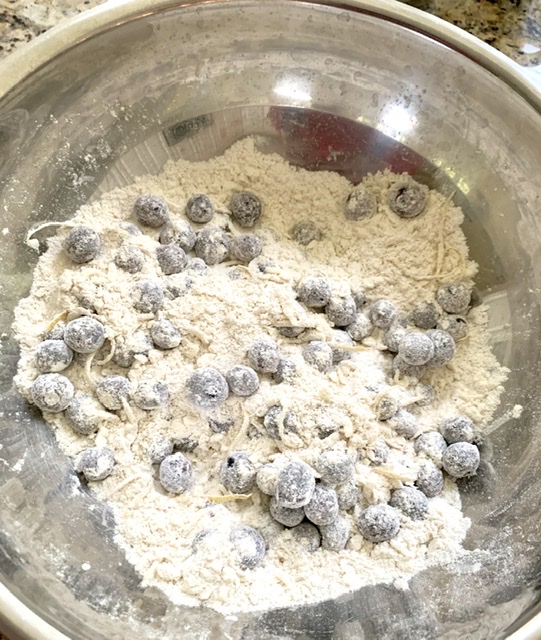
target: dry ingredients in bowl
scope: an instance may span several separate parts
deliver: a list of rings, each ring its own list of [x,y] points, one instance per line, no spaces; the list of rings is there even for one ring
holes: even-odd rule
[[[204,163],[170,162],[160,176],[146,176],[84,208],[58,232],[36,267],[31,294],[17,307],[15,327],[22,353],[16,382],[22,393],[40,408],[81,477],[115,510],[118,542],[142,577],[143,585],[159,587],[176,603],[204,604],[224,612],[296,605],[334,597],[367,584],[402,583],[421,569],[457,558],[470,521],[462,515],[456,479],[476,474],[482,431],[496,409],[506,373],[489,350],[485,309],[472,291],[475,272],[460,225],[464,216],[449,200],[404,176],[385,172],[368,176],[356,187],[335,173],[301,171],[277,156],[261,154],[250,137],[235,144],[224,155]]]

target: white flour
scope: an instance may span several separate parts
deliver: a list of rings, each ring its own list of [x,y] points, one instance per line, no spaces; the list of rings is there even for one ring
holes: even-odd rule
[[[427,210],[416,219],[401,220],[386,206],[385,193],[400,177],[387,173],[367,177],[365,182],[379,197],[378,213],[368,221],[350,222],[343,215],[343,205],[352,185],[338,174],[309,172],[291,167],[277,155],[261,155],[249,138],[207,163],[169,163],[161,175],[138,178],[133,186],[107,194],[99,202],[82,207],[73,222],[89,224],[101,235],[102,249],[97,259],[85,265],[75,265],[60,250],[67,230],[61,230],[37,265],[31,295],[18,305],[15,327],[22,352],[17,384],[25,396],[37,374],[32,355],[47,326],[57,317],[91,301],[111,340],[147,331],[155,316],[136,312],[130,303],[130,287],[140,279],[157,279],[179,289],[179,297],[167,300],[158,315],[172,321],[182,332],[182,345],[170,351],[152,350],[127,370],[102,361],[110,349],[109,340],[92,362],[90,383],[79,358],[64,372],[78,389],[90,390],[104,374],[126,374],[133,383],[148,377],[167,383],[172,397],[167,408],[146,412],[131,405],[132,418],[123,411],[110,414],[94,437],[74,434],[61,414],[46,414],[63,450],[72,456],[88,446],[108,446],[115,452],[116,466],[111,477],[92,486],[114,509],[118,529],[117,540],[143,578],[143,585],[160,587],[175,603],[205,604],[221,611],[255,610],[323,600],[367,584],[403,582],[428,565],[449,561],[458,555],[470,521],[462,515],[456,483],[447,477],[443,494],[431,500],[427,519],[415,522],[404,516],[399,535],[390,541],[375,545],[363,539],[354,524],[354,512],[348,512],[353,534],[345,551],[337,553],[320,549],[311,554],[301,549],[288,531],[268,516],[268,498],[255,489],[249,499],[216,504],[207,497],[227,494],[217,477],[218,467],[231,450],[244,450],[257,466],[280,454],[312,464],[323,449],[345,448],[358,458],[354,477],[361,490],[361,506],[389,498],[391,489],[415,482],[419,461],[411,441],[397,435],[387,423],[376,421],[373,408],[376,392],[388,389],[405,406],[415,397],[413,388],[390,383],[390,356],[384,352],[379,331],[363,342],[367,347],[323,374],[303,362],[302,346],[311,339],[333,341],[333,332],[324,315],[308,310],[296,300],[294,288],[304,274],[325,274],[339,295],[364,287],[370,301],[385,296],[407,313],[420,301],[433,300],[439,284],[459,279],[471,286],[477,265],[468,260],[466,243],[460,227],[463,213],[438,194],[430,191]],[[161,275],[154,253],[159,232],[145,227],[143,236],[129,236],[118,224],[130,218],[135,197],[148,192],[165,197],[175,216],[181,216],[186,200],[195,192],[206,193],[223,212],[233,193],[245,189],[255,192],[263,203],[263,216],[254,230],[263,240],[263,255],[246,267],[230,261],[210,268],[207,276]],[[488,348],[485,307],[479,306],[468,313],[469,333],[449,365],[430,371],[424,380],[436,388],[436,403],[412,408],[425,432],[436,429],[443,419],[464,413],[481,429],[489,422],[498,403],[505,374]],[[246,364],[246,348],[262,334],[274,337],[283,355],[295,360],[300,375],[290,383],[278,384],[263,374],[258,393],[245,399],[230,395],[218,414],[234,419],[229,433],[213,433],[207,423],[208,416],[185,402],[183,384],[195,367],[212,366],[225,373],[233,364]],[[165,494],[148,459],[149,446],[156,435],[195,439],[199,446],[187,456],[194,466],[196,478],[192,491],[175,496]],[[263,564],[252,570],[241,570],[235,563],[226,531],[241,522],[260,530],[269,545]],[[265,436],[250,438],[256,430],[263,435],[262,418],[269,407],[279,403],[298,414],[303,429],[280,443]],[[125,240],[145,251],[143,272],[131,275],[115,267],[113,256]],[[324,236],[303,248],[289,236],[295,222],[312,219]],[[192,540],[198,532],[209,527],[222,532],[219,544],[205,546],[205,553],[193,553]],[[326,411],[341,424],[338,432],[320,441],[314,423]],[[374,467],[368,458],[374,445],[383,441],[391,448],[388,463]],[[275,326],[302,325],[312,328],[294,340],[281,337]],[[208,226],[229,226],[233,234],[244,232],[221,213]]]

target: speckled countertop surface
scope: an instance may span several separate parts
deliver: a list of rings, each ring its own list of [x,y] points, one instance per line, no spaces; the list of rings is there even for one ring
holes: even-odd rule
[[[466,30],[499,49],[526,68],[541,66],[541,0],[409,0],[409,4],[434,14]],[[0,0],[0,57],[4,56],[54,25],[61,20],[103,3],[103,0]]]
[[[521,65],[528,76],[541,85],[541,0],[409,0],[409,4],[438,16],[464,29],[500,50]],[[0,58],[4,57],[64,19],[101,4],[105,1],[114,2],[115,0],[0,0]],[[0,632],[0,640],[9,640],[4,636]]]

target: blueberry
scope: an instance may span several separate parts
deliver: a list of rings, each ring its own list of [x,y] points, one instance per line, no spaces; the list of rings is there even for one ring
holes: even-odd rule
[[[355,321],[357,313],[356,303],[352,296],[342,297],[332,295],[325,309],[325,313],[330,321],[337,327],[346,327]]]
[[[105,340],[105,330],[103,324],[94,318],[89,316],[83,316],[67,323],[64,332],[64,341],[72,350],[78,353],[87,354],[97,351],[103,344]]]
[[[446,331],[452,337],[455,342],[463,339],[467,336],[469,331],[467,322],[465,318],[459,315],[449,314],[443,317],[437,328]]]
[[[344,425],[347,421],[346,417],[344,415],[331,410],[322,409],[324,410],[319,411],[316,417],[316,423],[315,425],[318,437],[324,439],[339,431],[340,427]]]
[[[196,275],[204,275],[208,273],[208,267],[202,258],[191,258],[187,263],[185,270],[192,273]]]
[[[157,261],[162,271],[165,275],[170,275],[182,272],[187,264],[187,258],[183,249],[177,245],[173,244],[166,245],[161,245],[157,247],[156,252]]]
[[[45,373],[37,377],[31,385],[31,392],[32,400],[37,407],[43,411],[54,412],[60,412],[66,409],[72,400],[75,392],[73,385],[69,379],[62,375],[57,373]]]
[[[244,263],[248,263],[257,257],[262,254],[263,246],[259,237],[254,234],[244,234],[234,238],[232,244],[231,253],[236,259]]]
[[[262,212],[261,202],[255,195],[249,192],[241,192],[236,194],[231,198],[230,205],[231,214],[236,222],[242,227],[253,227],[260,217]]]
[[[151,343],[147,334],[141,331],[137,331],[126,338],[122,336],[117,339],[113,360],[117,365],[124,368],[128,368],[134,363],[136,355],[146,355],[152,347]]]
[[[389,456],[390,450],[387,444],[382,441],[378,441],[373,444],[367,451],[367,456],[373,466],[379,466],[387,462]]]
[[[114,261],[117,267],[131,274],[134,274],[141,271],[143,267],[145,259],[142,250],[137,247],[125,244],[122,244],[114,258]]]
[[[174,447],[172,439],[163,435],[161,435],[154,438],[150,445],[148,454],[150,462],[153,464],[160,464],[166,457],[172,455]]]
[[[314,552],[321,546],[321,536],[317,528],[312,524],[306,522],[298,525],[292,529],[292,533],[295,540],[302,548],[304,550],[310,553]]]
[[[394,186],[390,191],[388,195],[388,203],[391,210],[402,218],[413,218],[421,214],[425,208],[427,201],[426,189],[410,179],[409,181],[400,183]]]
[[[159,477],[161,485],[167,492],[178,494],[183,493],[192,485],[193,479],[193,470],[190,461],[181,453],[175,453],[165,457],[160,464],[159,471]]]
[[[332,486],[344,483],[352,477],[354,470],[354,464],[349,454],[343,450],[337,449],[335,450],[328,450],[321,453],[316,462],[315,466],[320,475],[322,482],[327,485]]]
[[[228,454],[220,469],[220,480],[225,487],[233,493],[240,494],[250,493],[255,483],[256,471],[254,466],[250,461],[246,453],[242,451],[233,451]]]
[[[389,423],[396,433],[399,435],[409,439],[415,437],[419,431],[419,424],[417,419],[413,414],[403,409],[399,409],[392,417],[389,421]]]
[[[453,357],[456,350],[456,346],[454,341],[450,334],[439,329],[435,329],[433,330],[429,330],[426,335],[431,339],[434,345],[434,356],[427,362],[428,366],[437,367],[445,366]]]
[[[321,240],[322,235],[320,230],[318,228],[312,221],[307,220],[297,223],[292,230],[292,238],[299,244],[305,246],[312,242]]]
[[[256,484],[259,490],[266,495],[273,496],[275,495],[277,481],[280,471],[280,467],[276,464],[272,463],[268,463],[258,468],[256,475]]]
[[[327,525],[331,523],[337,518],[339,511],[338,498],[335,490],[319,483],[316,485],[310,500],[304,507],[306,517],[312,522],[317,525]]]
[[[464,416],[457,416],[448,419],[443,422],[440,427],[440,431],[447,444],[453,444],[459,442],[464,442],[473,443],[475,440],[477,435],[477,431],[472,421],[468,418]]]
[[[210,221],[213,217],[215,212],[214,207],[209,197],[204,194],[196,194],[191,196],[187,202],[185,209],[185,213],[188,218],[194,222],[199,223],[205,223]]]
[[[291,508],[298,508],[303,507],[309,503],[315,490],[315,479],[313,470],[307,465],[301,462],[291,462],[280,471],[276,485],[275,495],[277,502],[280,506]]]
[[[328,550],[337,552],[342,550],[345,548],[350,536],[350,526],[348,520],[342,517],[337,517],[333,522],[328,525],[321,525],[319,528],[322,540],[322,548]]]
[[[209,528],[199,531],[193,538],[191,545],[193,552],[196,553],[202,550],[207,551],[211,549],[215,550],[219,548],[223,545],[223,539],[218,529],[214,528]]]
[[[326,278],[315,276],[310,276],[303,279],[299,285],[297,291],[297,295],[300,302],[311,308],[321,308],[326,306],[330,300],[331,296],[331,287],[329,282]]]
[[[327,372],[332,368],[333,360],[333,350],[326,342],[320,341],[310,341],[303,349],[302,354],[306,363],[323,373]]]
[[[143,234],[142,233],[138,226],[130,222],[121,222],[118,226],[129,234],[129,235],[134,236],[140,236]]]
[[[427,406],[433,404],[436,399],[436,393],[434,388],[432,385],[425,383],[420,383],[414,387],[414,393],[416,398],[415,405],[419,407]]]
[[[357,524],[361,534],[366,539],[374,543],[379,543],[390,540],[396,536],[400,529],[400,516],[398,511],[394,508],[386,504],[376,504],[368,507],[360,513],[357,519]]]
[[[256,371],[264,373],[272,373],[276,372],[280,360],[280,356],[277,344],[271,337],[263,336],[253,342],[247,352],[248,359],[251,365]]]
[[[84,309],[88,312],[92,313],[96,313],[96,308],[93,299],[90,293],[81,293],[75,296],[75,300],[78,306]],[[93,287],[95,292],[98,287]]]
[[[192,453],[199,445],[199,441],[194,438],[190,436],[186,436],[188,437],[175,438],[173,443],[174,445],[174,449],[183,453]]]
[[[358,503],[359,497],[359,490],[353,481],[348,481],[335,488],[336,493],[340,510],[346,511],[354,507]]]
[[[389,329],[385,333],[383,337],[383,341],[387,348],[391,353],[398,353],[400,343],[407,334],[408,332],[406,328],[397,323],[393,323]]]
[[[415,485],[428,499],[436,496],[442,492],[444,483],[442,471],[430,462],[426,462],[420,465]]]
[[[174,284],[170,282],[165,284],[164,293],[165,298],[169,300],[175,300],[185,295],[191,287],[193,283],[189,278],[184,278],[179,284]]]
[[[242,365],[236,365],[227,372],[226,377],[227,382],[232,393],[238,396],[249,396],[254,394],[259,388],[259,379],[255,370],[249,367]]]
[[[57,340],[49,339],[38,344],[35,354],[35,360],[37,369],[42,373],[59,372],[67,368],[73,360],[73,350],[62,340]]]
[[[459,314],[465,312],[469,306],[471,298],[471,291],[462,282],[453,282],[441,286],[436,293],[436,298],[438,302],[445,311],[452,314]]]
[[[162,306],[164,302],[164,293],[162,288],[159,283],[151,280],[145,280],[135,284],[131,292],[132,293],[133,305],[136,310],[142,313],[156,313]]]
[[[402,361],[410,365],[418,366],[426,364],[434,357],[435,353],[434,343],[428,335],[420,332],[408,332],[402,339],[399,344],[399,349],[398,353]]]
[[[214,433],[228,433],[234,424],[233,420],[229,418],[224,418],[210,417],[206,420],[210,429]]]
[[[406,377],[410,378],[413,380],[420,380],[426,372],[426,365],[410,365],[403,361],[404,360],[398,355],[393,359],[392,370],[393,377],[398,374],[399,378]]]
[[[373,325],[379,328],[387,329],[391,326],[397,315],[397,310],[395,305],[391,301],[384,299],[379,299],[372,304],[369,310],[369,318]]]
[[[224,261],[230,256],[231,244],[229,237],[226,232],[218,228],[206,228],[198,233],[194,249],[197,257],[202,259],[208,265],[215,265]]]
[[[476,445],[465,442],[460,442],[449,445],[443,454],[442,461],[444,470],[451,476],[457,478],[461,478],[471,476],[475,474],[479,465],[480,459],[479,450]]]
[[[84,450],[77,458],[75,464],[76,471],[84,476],[87,481],[101,481],[111,475],[115,464],[114,454],[110,449],[94,447]]]
[[[281,524],[287,527],[294,527],[300,524],[304,519],[304,510],[302,507],[298,508],[289,508],[281,506],[277,503],[276,498],[272,497],[269,504],[269,510],[272,517]]]
[[[131,391],[131,383],[126,377],[117,375],[112,375],[104,378],[99,382],[96,388],[96,395],[99,401],[109,410],[119,410],[123,408],[123,401],[127,401]]]
[[[424,301],[417,305],[412,311],[410,315],[411,322],[417,327],[421,329],[426,329],[426,330],[435,328],[440,318],[440,314],[435,304],[433,303]]]
[[[344,211],[346,218],[354,221],[365,220],[373,217],[377,210],[377,203],[376,196],[372,193],[367,191],[365,187],[359,185],[352,190],[346,199]]]
[[[352,352],[346,348],[341,348],[337,345],[343,345],[343,347],[354,347],[355,343],[346,331],[338,329],[334,329],[332,333],[331,344],[332,354],[332,364],[335,365],[343,361],[351,358]]]
[[[291,382],[295,378],[297,373],[297,369],[296,365],[293,361],[289,359],[281,358],[279,361],[278,366],[276,370],[272,375],[273,379],[276,383]]]
[[[239,525],[232,530],[230,536],[230,540],[233,546],[241,569],[252,569],[259,565],[263,561],[265,554],[265,541],[259,532],[250,526],[244,525]]]
[[[151,379],[140,381],[133,394],[133,402],[139,409],[146,410],[152,410],[160,407],[166,404],[169,400],[169,389],[165,383]]]
[[[278,332],[281,336],[292,339],[296,338],[304,332],[306,328],[304,327],[282,326],[284,327],[277,327]]]
[[[57,322],[51,329],[43,334],[43,340],[63,340],[65,326],[65,322]]]
[[[137,198],[134,204],[134,211],[135,215],[140,222],[150,227],[157,228],[168,222],[169,218],[169,212],[167,204],[162,198],[151,194],[146,194]]]
[[[434,431],[430,431],[421,434],[414,442],[414,449],[417,454],[423,454],[440,467],[442,463],[442,457],[447,447],[447,444],[444,438],[439,432]]]
[[[366,293],[364,289],[359,287],[352,292],[352,296],[355,302],[357,309],[362,309],[367,302],[367,298]]]
[[[76,432],[82,435],[88,435],[97,431],[103,420],[103,410],[100,404],[92,397],[82,393],[76,392],[65,412],[65,416],[72,429]]]
[[[64,241],[63,246],[64,251],[71,260],[78,264],[83,264],[91,261],[98,255],[101,245],[100,237],[92,228],[81,225],[72,228]]]
[[[180,219],[176,219],[163,227],[160,232],[159,238],[159,242],[163,245],[173,244],[178,246],[186,253],[190,252],[194,247],[196,240],[196,233],[190,224],[186,220]]]
[[[263,423],[269,437],[275,440],[281,440],[280,431],[280,419],[282,422],[283,429],[285,433],[297,433],[300,425],[296,414],[290,411],[286,411],[282,417],[283,409],[281,405],[274,405],[270,407],[265,415]]]
[[[150,335],[155,347],[166,350],[168,349],[172,349],[179,346],[181,342],[181,336],[177,327],[167,319],[163,318],[152,323],[150,330]]]
[[[204,367],[195,370],[188,378],[185,385],[186,394],[189,401],[195,406],[200,409],[207,410],[213,409],[224,403],[228,396],[229,391],[227,382],[224,376],[218,371],[211,367]]]
[[[374,327],[367,314],[363,313],[357,313],[352,323],[345,328],[347,332],[354,341],[361,341],[372,333]]]
[[[428,501],[426,495],[418,489],[406,486],[392,492],[389,505],[398,509],[407,516],[413,520],[422,520],[426,518],[428,511]]]
[[[395,415],[399,408],[398,402],[392,396],[386,395],[382,395],[377,401],[375,407],[375,413],[378,420],[383,421],[388,420]]]

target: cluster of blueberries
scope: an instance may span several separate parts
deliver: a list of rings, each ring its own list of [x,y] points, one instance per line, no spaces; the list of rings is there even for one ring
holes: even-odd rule
[[[359,505],[359,491],[353,479],[354,462],[345,450],[327,450],[320,455],[313,469],[301,461],[291,461],[286,466],[269,463],[256,468],[245,451],[232,451],[220,467],[220,480],[226,489],[235,494],[246,494],[257,488],[270,498],[268,505],[272,518],[291,530],[294,537],[310,552],[322,548],[339,551],[345,547],[350,536],[349,522],[342,513]],[[419,379],[428,367],[441,367],[455,354],[455,342],[467,334],[466,320],[457,314],[466,312],[473,302],[470,290],[461,283],[451,283],[441,286],[436,297],[443,314],[433,302],[419,304],[407,318],[403,318],[390,300],[376,300],[365,313],[366,298],[361,291],[342,299],[333,298],[330,283],[322,277],[310,277],[301,282],[297,291],[299,300],[309,307],[323,309],[336,331],[344,331],[352,339],[361,340],[379,327],[389,351],[395,353],[393,371]],[[401,408],[391,395],[382,395],[375,407],[376,419],[389,422],[398,434],[414,440],[414,449],[422,460],[415,486],[405,486],[394,491],[388,504],[376,504],[355,511],[355,522],[363,537],[375,543],[389,540],[398,534],[402,514],[414,520],[424,519],[428,513],[429,499],[440,494],[444,484],[443,470],[453,478],[469,477],[476,473],[480,460],[477,429],[467,417],[457,416],[444,421],[439,430],[419,434],[419,426],[413,414]],[[256,392],[259,385],[258,373],[270,373],[278,383],[297,375],[294,361],[282,357],[275,341],[265,336],[253,342],[246,353],[250,366],[237,365],[224,375],[212,367],[196,369],[186,382],[186,395],[195,406],[203,410],[212,410],[224,403],[230,392],[245,397]],[[185,491],[193,481],[192,466],[182,453],[173,453],[174,442],[161,438],[154,446],[153,462],[160,463],[160,478],[167,491],[178,493]],[[279,441],[284,433],[297,433],[301,425],[295,413],[273,404],[264,416],[263,425],[268,437]],[[324,372],[349,354],[338,345],[333,347],[323,342],[313,341],[303,348],[303,355],[307,363]],[[244,567],[257,566],[263,558],[265,548],[260,534],[249,526],[243,532],[252,538],[252,557],[245,550]],[[290,339],[300,337],[305,327],[280,327],[279,332]],[[373,457],[373,464],[385,464],[389,450],[383,443]],[[427,384],[421,385],[424,397],[416,404],[427,404],[434,399],[434,390]],[[194,549],[213,532],[206,530],[198,533],[194,541]],[[360,334],[356,332],[361,323],[367,328]],[[320,344],[315,358],[311,347]]]
[[[410,178],[399,182],[390,189],[387,195],[387,203],[390,209],[399,217],[408,219],[416,217],[426,209],[428,190]],[[351,191],[346,201],[344,211],[346,218],[355,221],[370,219],[377,212],[377,198],[375,194],[361,184]]]
[[[106,338],[105,327],[96,317],[84,316],[67,323],[64,327],[57,325],[37,347],[35,355],[36,366],[40,373],[31,386],[31,397],[35,405],[45,412],[64,412],[68,421],[76,432],[87,435],[96,431],[103,416],[99,406],[91,396],[77,392],[69,378],[59,373],[69,367],[75,355],[96,353],[103,345]],[[216,264],[230,256],[242,262],[248,262],[260,255],[262,248],[260,239],[255,234],[245,233],[232,238],[220,229],[204,229],[197,233],[186,220],[179,219],[172,222],[167,203],[157,196],[148,194],[138,197],[134,204],[134,214],[141,224],[154,228],[161,228],[156,258],[164,275],[171,275],[187,269],[196,273],[203,273],[209,265]],[[142,380],[135,389],[125,376],[111,375],[104,378],[97,384],[96,395],[102,406],[111,411],[118,411],[130,398],[139,409],[151,410],[166,404],[169,398],[167,384],[151,379]],[[79,225],[71,229],[63,244],[64,253],[76,264],[89,263],[97,257],[101,249],[100,235],[90,227]],[[78,470],[89,480],[100,480],[110,475],[114,464],[113,453],[107,449],[90,448],[82,452],[76,463]],[[132,291],[133,307],[141,313],[156,313],[163,304],[165,292],[157,282],[146,280],[135,284]],[[240,192],[233,196],[230,203],[231,216],[240,227],[252,227],[261,215],[261,203],[256,196],[248,192]],[[180,331],[165,317],[153,322],[150,329],[150,340],[140,348],[173,349],[181,343]],[[137,273],[143,268],[145,257],[141,249],[124,241],[114,258],[118,267],[132,274]],[[185,214],[192,222],[204,224],[213,218],[215,211],[211,200],[205,194],[196,194],[187,201]],[[118,347],[113,356],[114,363],[127,368],[134,362],[136,352]],[[124,227],[130,235],[140,234],[139,228],[127,222]],[[193,250],[197,256],[189,261],[186,253]],[[231,371],[231,384],[236,388],[234,383],[235,371]]]
[[[151,228],[160,229],[159,239],[160,245],[156,250],[156,257],[163,274],[168,275],[181,272],[186,268],[196,271],[205,265],[213,265],[232,257],[242,262],[248,262],[261,254],[262,247],[261,242],[256,235],[249,233],[233,237],[221,228],[204,228],[196,232],[188,221],[180,218],[171,219],[168,204],[161,198],[151,194],[145,194],[136,199],[134,206],[134,213],[139,222]],[[98,233],[91,228],[80,224],[72,229],[65,240],[64,247],[65,252],[74,262],[81,264],[89,262],[97,256],[101,248],[101,241]],[[241,192],[234,195],[230,202],[230,212],[233,220],[242,228],[252,228],[261,215],[262,208],[260,200],[251,192]],[[209,197],[204,194],[195,194],[188,201],[185,208],[185,213],[188,219],[197,224],[205,224],[215,216],[215,208]],[[115,262],[119,268],[133,274],[141,271],[145,258],[142,250],[125,242],[115,257]],[[139,235],[140,229],[128,222],[123,228],[132,235]],[[189,260],[186,254],[194,251],[197,261]]]
[[[324,311],[328,320],[334,327],[332,343],[321,340],[312,340],[301,349],[305,362],[324,374],[335,365],[352,354],[348,349],[372,334],[375,328],[383,330],[383,340],[389,352],[394,354],[392,372],[420,380],[429,367],[440,367],[451,361],[456,349],[456,342],[467,335],[467,322],[461,314],[467,311],[471,303],[471,291],[461,282],[445,284],[437,291],[437,300],[444,312],[443,317],[435,303],[424,302],[415,307],[409,316],[401,314],[391,300],[377,299],[365,312],[366,296],[362,290],[345,297],[333,296],[330,282],[323,276],[310,276],[301,281],[297,290],[297,298],[310,309]],[[256,392],[259,386],[258,372],[271,374],[276,382],[288,381],[296,375],[296,365],[292,359],[282,357],[275,341],[270,336],[262,336],[251,345],[246,354],[251,366],[237,365],[225,375],[212,367],[197,368],[186,382],[187,397],[199,409],[212,410],[224,403],[230,391],[239,396],[248,396]],[[282,326],[277,329],[282,336],[293,339],[300,337],[307,327]],[[272,417],[277,407],[271,407],[265,422],[270,436],[275,438]]]
[[[70,380],[57,372],[65,370],[72,362],[75,354],[87,355],[98,351],[105,342],[105,329],[102,323],[92,316],[83,316],[56,328],[50,337],[38,344],[35,353],[36,368],[41,372],[32,385],[31,392],[34,403],[43,411],[58,412],[70,408],[73,428],[80,433],[86,435],[96,430],[96,425],[89,424],[84,408],[73,408],[80,402]],[[109,410],[120,410],[123,406],[123,401],[131,397],[139,408],[149,410],[165,404],[168,397],[167,386],[160,382],[151,380],[142,380],[134,391],[130,382],[125,376],[113,375],[104,378],[97,384],[96,394],[101,403]],[[153,345],[160,349],[171,349],[180,344],[180,332],[166,319],[155,320],[151,327],[150,334]]]
[[[443,421],[439,431],[427,432],[415,439],[415,450],[423,460],[414,486],[407,486],[394,490],[388,503],[379,503],[360,509],[359,491],[354,479],[355,463],[350,453],[342,449],[332,449],[321,452],[313,468],[299,460],[269,463],[256,467],[245,451],[233,451],[224,459],[219,472],[220,481],[227,490],[234,494],[248,494],[257,488],[260,492],[269,497],[268,506],[271,517],[288,529],[300,545],[310,553],[320,548],[335,551],[344,549],[351,535],[351,527],[344,513],[354,509],[354,523],[364,538],[374,543],[388,541],[397,535],[401,526],[401,516],[420,521],[427,517],[429,506],[428,498],[436,497],[442,491],[444,482],[441,467],[452,477],[461,478],[475,474],[479,463],[479,449],[474,443],[479,435],[472,421],[462,415]],[[192,465],[181,452],[173,453],[174,441],[165,437],[158,437],[152,445],[150,454],[153,464],[160,464],[160,479],[165,489],[172,493],[182,493],[190,487],[194,479]],[[264,539],[256,529],[242,524],[242,535],[235,528],[231,533],[231,540],[240,556],[242,568],[253,568],[263,561],[266,546]],[[206,529],[197,533],[193,542],[194,551],[198,550],[203,540],[211,541],[215,530]]]
[[[134,387],[127,377],[119,375],[107,375],[98,382],[95,391],[98,402],[91,396],[77,391],[69,378],[59,372],[68,368],[77,354],[87,355],[97,352],[105,342],[105,328],[101,322],[92,316],[82,316],[52,330],[51,336],[39,343],[35,352],[35,364],[40,373],[33,382],[30,389],[33,402],[42,411],[54,413],[63,412],[68,422],[75,432],[84,435],[89,435],[97,431],[104,416],[104,409],[115,411],[122,409],[130,398],[138,408],[147,411],[155,409],[166,404],[169,398],[168,386],[160,381],[151,378],[143,379]],[[114,465],[113,454],[107,449],[89,448],[78,457],[77,468],[89,480],[102,480],[110,474]],[[163,319],[154,321],[150,332],[154,345],[158,348],[172,348],[180,343],[180,333],[178,339],[172,340],[169,321]]]

